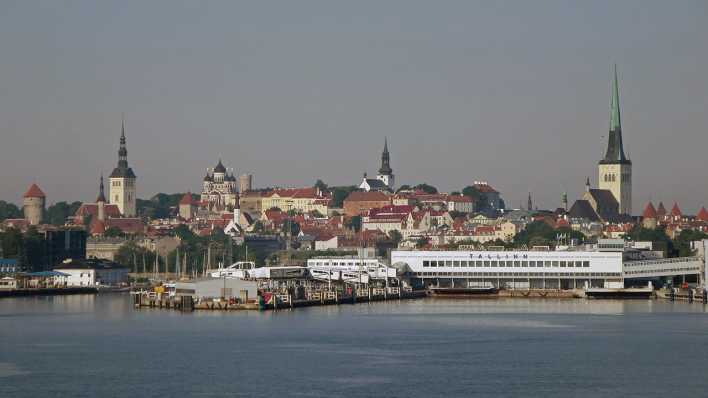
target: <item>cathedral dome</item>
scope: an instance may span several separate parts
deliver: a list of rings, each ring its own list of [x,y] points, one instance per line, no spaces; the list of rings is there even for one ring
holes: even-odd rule
[[[223,165],[221,161],[221,159],[219,159],[218,163],[214,169],[214,173],[226,173],[226,169]]]

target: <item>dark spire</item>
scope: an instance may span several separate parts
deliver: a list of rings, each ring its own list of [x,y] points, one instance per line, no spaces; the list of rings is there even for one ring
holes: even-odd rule
[[[600,162],[602,164],[614,164],[618,163],[623,164],[631,164],[631,162],[625,155],[623,145],[621,126],[620,108],[619,99],[619,89],[616,64],[614,70],[614,77],[612,85],[611,100],[610,108],[611,108],[610,126],[609,133],[608,144],[605,156]]]
[[[533,210],[533,206],[531,194],[529,191],[527,202],[527,209],[528,211],[532,211]]]
[[[388,149],[387,143],[387,139],[385,136],[385,143],[381,158],[381,166],[379,170],[379,174],[384,175],[391,175],[393,172],[390,166],[390,155]]]
[[[118,162],[117,166],[113,171],[110,176],[112,178],[136,178],[136,177],[132,170],[128,165],[127,156],[127,150],[125,132],[125,128],[124,117],[122,120],[121,129],[120,144],[118,154]]]
[[[99,194],[96,200],[96,203],[103,202],[105,203],[106,201],[105,197],[104,188],[103,174],[101,172],[100,181]]]
[[[590,178],[588,177],[586,177],[586,184],[585,182],[586,191],[589,192],[590,190],[591,185],[590,184]]]

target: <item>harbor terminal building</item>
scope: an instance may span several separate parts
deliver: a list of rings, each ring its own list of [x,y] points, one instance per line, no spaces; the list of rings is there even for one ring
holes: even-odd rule
[[[392,251],[391,256],[391,264],[402,272],[412,286],[422,288],[438,287],[443,288],[487,288],[510,289],[580,289],[589,287],[608,288],[620,288],[624,287],[623,274],[623,251]]]

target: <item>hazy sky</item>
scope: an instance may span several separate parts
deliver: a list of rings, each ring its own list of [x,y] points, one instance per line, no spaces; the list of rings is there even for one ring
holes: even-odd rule
[[[597,163],[604,149],[609,122],[611,64],[618,63],[624,139],[634,166],[634,206],[637,213],[648,199],[679,202],[687,213],[708,202],[708,4],[704,1],[515,1],[273,1],[225,2],[129,1],[103,2],[97,1],[0,1],[0,199],[17,202],[29,183],[38,182],[52,202],[63,200],[94,201],[100,173],[108,174],[116,164],[121,112],[125,113],[130,164],[138,176],[139,197],[148,197],[157,192],[199,191],[206,167],[213,167],[219,156],[238,173],[253,172],[256,186],[304,186],[320,178],[331,185],[358,184],[364,171],[377,172],[384,136],[388,136],[397,184],[427,182],[445,190],[458,189],[476,180],[486,180],[501,191],[508,205],[518,206],[530,190],[540,207],[558,207],[563,189],[573,201],[583,189],[587,174],[596,185]]]

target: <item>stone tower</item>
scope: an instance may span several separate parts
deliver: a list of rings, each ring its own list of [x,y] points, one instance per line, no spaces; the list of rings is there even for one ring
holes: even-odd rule
[[[387,144],[387,138],[385,138],[385,143],[383,151],[381,157],[381,166],[378,172],[377,179],[381,181],[385,184],[392,190],[393,190],[395,182],[395,177],[392,170],[390,166],[390,156]]]
[[[611,97],[611,112],[610,125],[607,149],[604,158],[600,161],[598,166],[599,174],[599,188],[611,191],[619,204],[619,213],[632,215],[632,163],[630,159],[625,156],[623,144],[620,115],[619,92],[617,70],[615,65]]]
[[[38,225],[42,222],[44,215],[46,195],[42,191],[34,182],[23,196],[23,208],[24,218],[32,225]]]
[[[123,217],[136,217],[136,176],[133,171],[128,165],[124,121],[121,128],[120,147],[118,153],[119,160],[116,168],[114,169],[109,177],[110,186],[109,203],[117,205]]]

